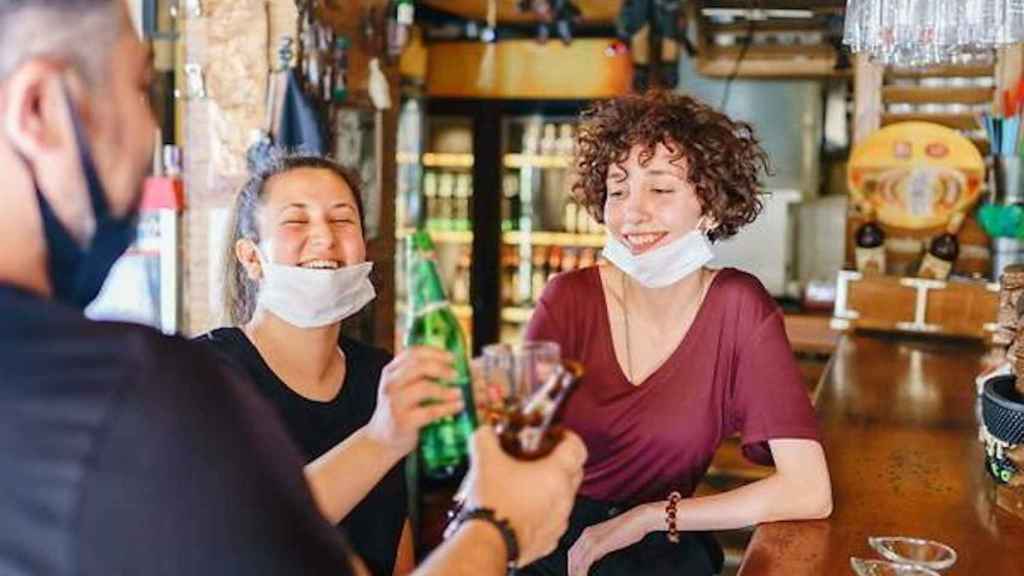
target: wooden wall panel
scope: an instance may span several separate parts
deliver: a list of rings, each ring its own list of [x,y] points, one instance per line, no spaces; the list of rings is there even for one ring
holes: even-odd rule
[[[627,54],[612,54],[607,51],[611,39],[578,39],[569,46],[553,41],[542,45],[532,40],[504,41],[493,44],[454,42],[430,44],[427,68],[427,95],[434,97],[534,99],[590,99],[610,97],[628,92],[632,83],[632,65]]]
[[[609,23],[614,22],[621,8],[622,0],[575,0],[574,4],[580,8],[584,22],[593,23]],[[487,13],[487,0],[424,0],[424,3],[434,8],[467,18],[479,20],[485,20]],[[499,22],[519,23],[536,21],[536,17],[531,13],[523,13],[518,8],[519,0],[497,0],[497,18]]]

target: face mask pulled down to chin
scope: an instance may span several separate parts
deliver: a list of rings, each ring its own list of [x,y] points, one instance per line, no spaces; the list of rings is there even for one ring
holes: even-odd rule
[[[300,328],[314,328],[326,326],[339,322],[357,313],[375,298],[376,294],[369,277],[373,267],[372,262],[365,262],[332,270],[274,264],[257,248],[262,269],[262,279],[258,290],[257,305],[271,312],[290,324]]]
[[[669,286],[698,270],[712,260],[714,256],[710,241],[705,233],[697,228],[665,245],[635,256],[625,245],[609,232],[601,255],[615,266],[645,287],[658,288]]]
[[[68,228],[61,222],[51,204],[41,190],[38,176],[27,159],[18,152],[31,175],[37,196],[48,254],[47,271],[54,299],[83,310],[97,297],[113,265],[136,239],[138,212],[141,199],[141,187],[137,192],[127,212],[119,218],[113,214],[105,188],[99,176],[88,139],[85,135],[80,115],[65,86],[64,95],[82,174],[88,193],[96,225],[93,235],[84,244],[76,240]]]

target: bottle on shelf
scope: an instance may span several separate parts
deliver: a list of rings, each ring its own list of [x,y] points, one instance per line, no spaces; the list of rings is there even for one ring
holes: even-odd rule
[[[561,272],[569,272],[578,269],[579,257],[579,251],[574,248],[564,248],[562,252],[561,263]]]
[[[964,220],[963,212],[956,212],[951,218],[944,233],[937,236],[931,240],[928,250],[923,259],[918,273],[918,277],[942,280],[948,278],[959,255],[959,243],[957,236]]]
[[[446,478],[454,476],[467,466],[469,454],[468,441],[476,426],[475,412],[465,336],[448,303],[438,271],[434,246],[428,233],[420,229],[406,239],[406,259],[409,300],[408,304],[409,320],[405,334],[405,346],[430,345],[449,351],[454,357],[456,377],[441,384],[461,389],[466,408],[457,414],[439,419],[421,429],[419,439],[419,455],[422,468],[427,476]]]
[[[865,203],[860,208],[866,220],[855,232],[855,261],[857,270],[866,274],[886,274],[886,260],[885,233],[876,220],[874,210],[869,204]]]
[[[513,290],[510,304],[517,305],[528,303],[530,298],[531,279],[527,274],[529,270],[518,247],[512,250],[512,258],[508,272],[511,278],[511,282]]]
[[[467,173],[461,173],[456,176],[455,186],[453,218],[453,229],[460,231],[467,231],[471,229],[471,220],[472,180],[471,175]]]
[[[540,150],[541,129],[539,124],[535,123],[531,123],[526,126],[523,138],[522,152],[526,155],[535,155],[539,154]]]
[[[579,206],[571,197],[567,199],[564,210],[564,220],[563,227],[566,232],[571,233],[578,233],[578,216]]]
[[[513,245],[503,244],[501,250],[501,273],[500,277],[501,281],[501,295],[502,305],[507,306],[515,305],[517,292],[516,280],[518,272],[518,256],[517,247]]]
[[[502,231],[518,230],[519,226],[519,179],[515,173],[507,173],[503,176],[502,185]]]
[[[425,225],[428,230],[433,230],[437,229],[439,219],[438,184],[436,171],[428,170],[424,173],[423,180],[423,192],[426,208],[426,220]]]
[[[590,267],[596,264],[596,250],[588,247],[581,250],[577,265],[579,269],[582,269]]]
[[[555,153],[563,158],[572,157],[574,152],[575,138],[575,134],[574,125],[567,123],[562,123],[558,129],[558,136]]]
[[[532,266],[531,287],[529,297],[529,301],[535,303],[539,298],[543,290],[548,278],[548,271],[547,269],[548,257],[545,246],[534,246],[531,261]]]
[[[563,255],[563,249],[559,246],[552,246],[548,254],[548,266],[547,281],[550,281],[552,277],[562,270],[562,265],[561,263]]]
[[[545,124],[543,128],[543,134],[541,138],[539,146],[541,155],[547,157],[556,156],[558,147],[557,132],[557,128],[555,124]]]
[[[395,0],[393,4],[393,11],[388,21],[387,32],[387,47],[388,55],[393,58],[400,56],[404,48],[408,44],[410,37],[410,30],[415,21],[415,5],[414,0]]]
[[[454,179],[454,174],[450,172],[441,172],[438,181],[438,203],[439,205],[436,228],[440,230],[452,230],[454,211],[453,206],[454,188],[455,184]]]
[[[578,207],[577,214],[576,232],[582,234],[591,234],[595,233],[595,227],[596,223],[590,214],[588,210],[581,206]]]
[[[467,305],[470,301],[471,250],[467,245],[461,249],[456,266],[452,287],[452,298],[454,303],[462,305]]]

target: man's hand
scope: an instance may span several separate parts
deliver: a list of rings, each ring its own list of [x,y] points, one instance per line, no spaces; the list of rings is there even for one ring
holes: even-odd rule
[[[458,413],[463,407],[462,390],[437,384],[441,380],[450,380],[456,376],[451,354],[438,348],[423,346],[407,349],[388,364],[382,372],[375,411],[366,428],[367,433],[371,438],[392,450],[399,456],[405,456],[416,447],[419,431],[423,426],[440,418]]]
[[[643,513],[640,506],[621,515],[601,523],[586,528],[570,549],[568,553],[568,576],[586,576],[592,565],[611,553],[629,546],[643,539],[649,533],[643,524]]]
[[[519,566],[526,565],[552,552],[566,529],[577,489],[582,479],[582,468],[587,455],[584,445],[576,435],[567,431],[564,438],[551,454],[542,459],[530,462],[517,460],[503,452],[493,428],[481,426],[474,435],[471,449],[473,462],[467,478],[466,506],[470,508],[481,507],[493,509],[499,519],[507,519],[515,532],[520,547]]]

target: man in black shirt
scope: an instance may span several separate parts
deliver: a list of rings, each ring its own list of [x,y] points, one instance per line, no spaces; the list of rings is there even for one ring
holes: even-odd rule
[[[114,261],[129,246],[155,126],[145,101],[148,85],[148,54],[135,36],[122,0],[0,0],[0,497],[0,574],[348,574],[360,569],[341,536],[320,515],[302,475],[302,461],[272,413],[237,375],[197,345],[138,326],[87,321],[81,311],[96,295]],[[572,436],[547,459],[528,465],[502,455],[492,431],[480,430],[475,437],[467,506],[491,511],[466,524],[419,569],[422,574],[501,574],[517,538],[521,565],[551,551],[564,529],[586,451]],[[506,518],[511,529],[489,519]]]

